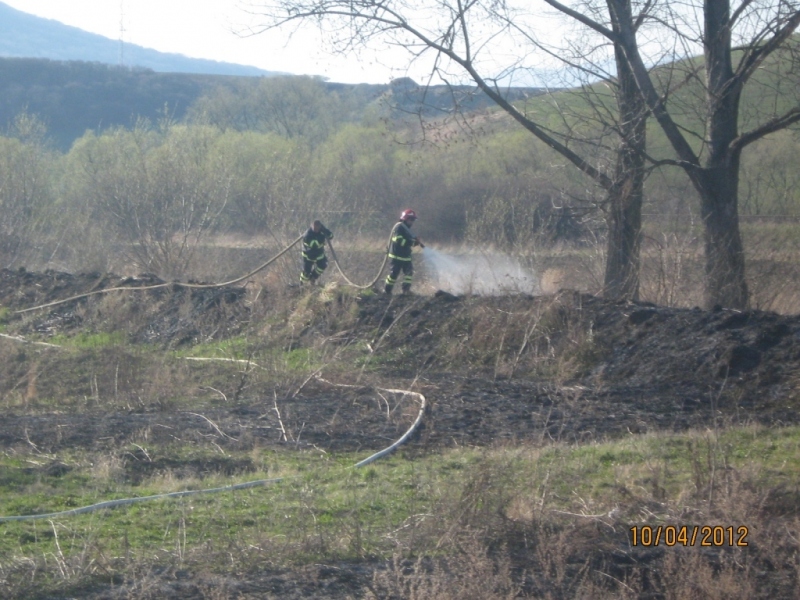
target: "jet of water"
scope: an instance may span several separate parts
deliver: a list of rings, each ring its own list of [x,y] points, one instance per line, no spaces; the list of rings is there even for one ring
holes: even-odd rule
[[[465,294],[494,295],[508,293],[538,293],[539,289],[538,281],[533,272],[527,269],[515,258],[500,253],[450,255],[425,246],[422,256],[429,269],[431,278],[439,288],[454,294]]]

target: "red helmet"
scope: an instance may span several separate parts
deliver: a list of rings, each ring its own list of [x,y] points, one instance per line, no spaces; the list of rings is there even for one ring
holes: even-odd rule
[[[409,219],[412,220],[416,220],[417,216],[414,210],[410,209],[406,209],[401,213],[400,220],[404,221]]]

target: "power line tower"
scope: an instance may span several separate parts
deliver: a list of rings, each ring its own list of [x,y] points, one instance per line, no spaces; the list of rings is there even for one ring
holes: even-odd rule
[[[120,9],[119,32],[119,66],[124,68],[124,34],[125,30],[124,25],[124,0],[120,0]]]

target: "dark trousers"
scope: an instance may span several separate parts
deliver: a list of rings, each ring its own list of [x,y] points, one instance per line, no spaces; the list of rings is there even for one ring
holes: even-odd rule
[[[328,265],[326,256],[323,256],[315,260],[310,260],[304,257],[303,260],[303,270],[300,277],[302,283],[309,281],[313,281],[319,278],[327,267]]]
[[[385,291],[390,294],[394,286],[398,279],[401,272],[404,273],[404,277],[402,285],[402,289],[405,293],[410,290],[414,272],[413,265],[411,260],[404,260],[391,258],[391,270],[386,280]]]

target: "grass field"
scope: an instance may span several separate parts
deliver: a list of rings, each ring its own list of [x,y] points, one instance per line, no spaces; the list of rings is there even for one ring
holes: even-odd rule
[[[465,297],[425,295],[391,299],[334,285],[310,290],[270,285],[222,297],[169,292],[131,297],[115,293],[19,317],[28,290],[47,291],[51,275],[29,276],[30,283],[4,298],[0,402],[0,517],[49,514],[104,502],[269,480],[255,487],[151,500],[79,514],[0,523],[0,596],[11,598],[539,598],[792,598],[800,588],[800,424],[797,387],[800,363],[800,322],[792,316],[610,303],[574,292],[526,296]],[[384,388],[410,389],[425,394],[429,404],[418,433],[392,456],[359,469],[353,465],[402,436],[420,410],[413,398]],[[563,255],[549,267],[577,276]],[[74,291],[59,279],[64,298]]]

